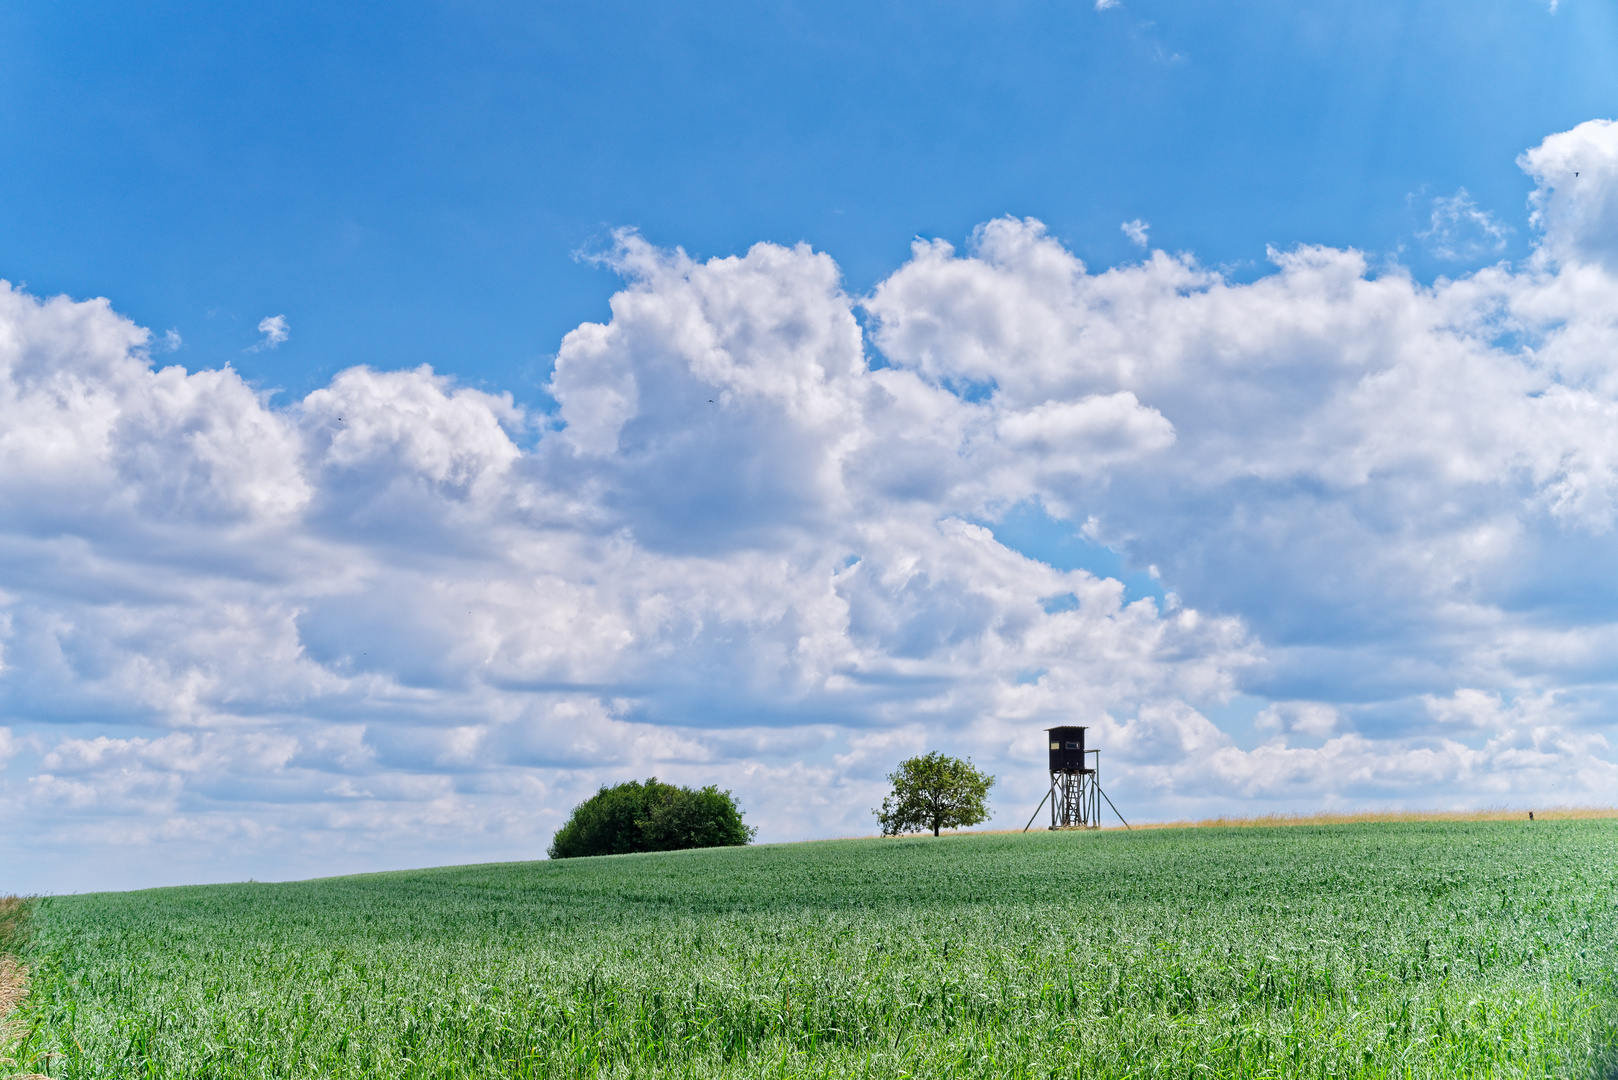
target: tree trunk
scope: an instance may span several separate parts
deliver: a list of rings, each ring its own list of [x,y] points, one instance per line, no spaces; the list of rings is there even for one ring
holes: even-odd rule
[[[940,826],[939,822],[935,818],[934,827],[934,836],[937,837],[940,835]]]

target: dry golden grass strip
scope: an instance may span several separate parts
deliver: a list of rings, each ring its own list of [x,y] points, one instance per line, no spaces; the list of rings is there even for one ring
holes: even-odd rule
[[[1530,821],[1559,820],[1618,819],[1618,807],[1584,806],[1562,806],[1558,807],[1491,808],[1467,810],[1423,810],[1391,809],[1371,811],[1320,812],[1250,816],[1223,816],[1211,818],[1145,822],[1131,819],[1130,826],[1135,829],[1164,829],[1222,827],[1276,827],[1390,822],[1454,821]],[[1014,829],[945,831],[942,836],[1019,834],[1026,830]],[[1047,831],[1043,823],[1037,821],[1026,831],[1030,834]],[[1114,819],[1104,829],[1121,831],[1125,827]],[[910,835],[902,839],[915,839],[917,835]]]
[[[11,956],[0,956],[0,1047],[15,1035],[13,1012],[20,1006],[27,995],[27,979],[28,969]]]
[[[26,897],[0,896],[0,1054],[22,1034],[22,1024],[16,1012],[26,998],[28,990],[28,969],[8,951],[21,948],[27,933],[31,903]],[[0,1075],[6,1066],[16,1064],[11,1059],[0,1055]],[[16,1075],[15,1080],[30,1080],[39,1074]]]
[[[1145,823],[1133,822],[1135,828],[1252,827],[1277,827],[1340,824],[1435,821],[1510,821],[1553,820],[1618,818],[1618,808],[1610,807],[1563,807],[1508,808],[1500,807],[1470,810],[1398,810],[1323,812],[1296,814],[1276,814],[1248,817],[1222,816],[1208,819]]]
[[[11,956],[0,956],[0,1075],[8,1076],[8,1080],[49,1080],[44,1075],[35,1073],[9,1074],[5,1068],[16,1064],[15,1060],[3,1055],[9,1046],[22,1035],[23,1026],[16,1012],[28,994],[27,979],[28,969]]]

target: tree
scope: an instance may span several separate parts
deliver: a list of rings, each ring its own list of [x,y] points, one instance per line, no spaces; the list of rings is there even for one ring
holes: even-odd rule
[[[879,810],[874,810],[885,836],[930,829],[936,837],[942,829],[969,826],[988,819],[987,795],[996,780],[973,767],[970,759],[963,760],[932,752],[902,762],[896,772],[887,776],[894,788]]]
[[[643,782],[631,781],[611,787],[603,786],[596,795],[577,806],[554,838],[547,852],[551,858],[560,858],[708,847],[746,845],[756,834],[756,828],[747,827],[731,793],[711,785],[699,790],[662,783],[654,777]]]

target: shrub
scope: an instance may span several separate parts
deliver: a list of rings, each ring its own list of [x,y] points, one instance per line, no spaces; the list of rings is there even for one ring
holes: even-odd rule
[[[555,835],[547,853],[552,859],[560,858],[709,847],[747,845],[756,834],[756,828],[747,827],[731,793],[712,785],[698,790],[661,783],[655,777],[643,782],[631,781],[611,787],[603,786],[597,794],[575,808],[568,821]]]

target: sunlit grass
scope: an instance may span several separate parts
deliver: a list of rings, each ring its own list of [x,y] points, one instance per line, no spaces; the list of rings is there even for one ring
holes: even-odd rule
[[[24,1066],[62,1077],[624,1076],[1141,1077],[1604,1077],[1618,1057],[1618,821],[1516,820],[1126,831],[831,842],[432,870],[284,884],[250,884],[45,899],[37,910]]]

